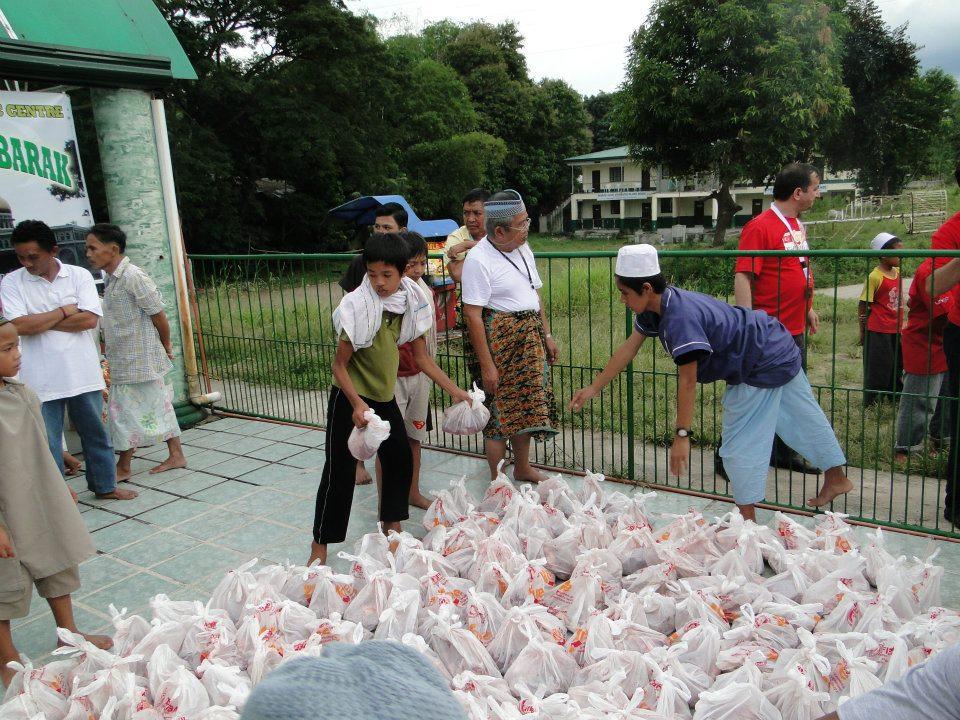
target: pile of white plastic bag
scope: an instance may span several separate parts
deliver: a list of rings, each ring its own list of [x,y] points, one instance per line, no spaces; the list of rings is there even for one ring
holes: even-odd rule
[[[435,664],[472,720],[613,718],[804,720],[828,713],[846,700],[900,677],[910,667],[960,639],[960,613],[938,607],[942,568],[925,559],[890,556],[879,531],[860,547],[841,514],[821,515],[814,531],[779,513],[769,527],[743,521],[736,511],[710,522],[698,512],[658,515],[652,511],[654,493],[623,494],[592,473],[575,492],[558,475],[535,487],[517,488],[501,475],[478,503],[460,480],[441,492],[423,519],[429,531],[422,541],[409,534],[368,534],[358,542],[348,575],[323,566],[272,565],[255,570],[256,560],[228,573],[207,603],[153,598],[151,619],[114,612],[115,647],[108,653],[63,630],[56,660],[42,667],[23,666],[0,707],[0,720],[90,720],[233,720],[253,687],[282,662],[305,655],[321,655],[326,643],[393,639],[418,649]]]

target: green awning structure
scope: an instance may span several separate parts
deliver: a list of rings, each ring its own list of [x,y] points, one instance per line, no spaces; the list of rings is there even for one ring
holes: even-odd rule
[[[159,88],[175,80],[195,80],[197,76],[179,42],[152,0],[0,0],[0,76],[7,78],[118,87]]]

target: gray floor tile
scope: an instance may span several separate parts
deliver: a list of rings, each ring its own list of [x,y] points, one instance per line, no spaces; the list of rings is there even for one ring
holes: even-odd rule
[[[201,540],[210,540],[255,520],[249,516],[237,513],[226,513],[221,508],[217,508],[172,527],[174,531]]]
[[[238,456],[228,460],[205,468],[205,472],[216,475],[228,478],[236,478],[249,472],[266,466],[268,462],[247,457]]]
[[[182,555],[159,564],[151,568],[155,573],[183,583],[189,584],[215,573],[224,572],[242,564],[248,557],[233,550],[208,544],[199,544]]]
[[[224,446],[223,450],[240,455],[249,455],[254,451],[260,450],[277,442],[273,439],[265,436],[245,436],[238,438],[234,438],[233,441]]]
[[[76,593],[76,597],[81,598],[119,581],[136,573],[138,569],[109,555],[99,555],[80,564],[81,589]]]
[[[288,438],[303,434],[307,429],[299,426],[291,426],[276,424],[271,424],[270,426],[256,433],[257,436],[270,438],[274,441],[282,441]]]
[[[255,486],[232,480],[226,480],[221,483],[211,487],[192,495],[192,499],[215,505],[224,505],[259,490]]]
[[[304,446],[282,442],[275,442],[258,449],[244,453],[246,456],[270,462],[277,462],[289,457],[300,453],[304,451]]]
[[[201,470],[229,461],[237,456],[228,453],[216,450],[203,450],[192,456],[188,456],[188,464],[194,471]]]
[[[300,501],[297,497],[281,492],[272,488],[260,488],[224,505],[224,510],[230,512],[239,512],[255,516],[260,516],[273,510],[289,506]]]
[[[111,555],[141,567],[150,567],[162,561],[176,556],[190,549],[196,545],[196,539],[173,531],[162,531],[136,543],[112,552]]]
[[[215,485],[223,482],[223,478],[215,475],[211,475],[205,472],[197,471],[184,476],[163,485],[162,490],[176,495],[189,496]]]
[[[93,531],[124,520],[122,516],[97,508],[90,508],[84,512],[81,507],[81,515],[89,531]]]
[[[45,612],[29,623],[18,628],[13,631],[13,639],[18,650],[29,658],[38,660],[56,648],[57,640],[55,622],[48,608]],[[105,627],[107,623],[103,618],[96,615],[79,607],[74,607],[74,615],[78,629],[84,632],[95,632]]]
[[[241,475],[237,479],[258,485],[267,486],[281,486],[290,478],[295,478],[303,476],[306,472],[302,469],[275,463],[269,463],[263,467]]]
[[[307,473],[302,473],[298,475],[280,478],[277,482],[273,483],[271,487],[297,497],[315,499],[320,480],[320,472],[314,470]]]
[[[135,519],[130,519],[93,532],[91,536],[95,546],[100,552],[110,552],[137,542],[158,532],[158,527]]]
[[[301,468],[322,468],[326,457],[324,450],[315,449],[311,449],[289,457],[283,460],[283,464]]]
[[[242,418],[226,417],[216,417],[216,419],[207,422],[200,426],[201,430],[222,431],[227,431],[234,428],[248,425],[251,421]]]
[[[233,434],[225,432],[210,432],[202,437],[191,440],[184,441],[185,446],[207,449],[219,449],[226,445],[230,445],[243,439]]]
[[[311,499],[292,504],[288,506],[276,509],[268,513],[268,517],[278,522],[294,528],[308,530],[312,529],[315,511],[315,502]]]
[[[111,603],[119,610],[126,608],[129,614],[144,614],[144,610],[149,609],[149,601],[156,595],[161,593],[169,595],[184,585],[148,573],[140,572],[124,579],[108,587],[86,596],[82,600],[83,604],[104,613],[108,613]]]
[[[303,433],[287,438],[284,442],[305,447],[318,448],[323,448],[325,445],[325,431],[321,430],[308,430]]]
[[[238,551],[250,556],[256,555],[258,550],[275,544],[287,538],[291,533],[290,528],[262,519],[216,538],[216,543]]]
[[[168,504],[142,514],[137,518],[163,528],[170,527],[209,510],[209,505],[190,499],[180,499]]]
[[[117,510],[131,516],[137,515],[169,503],[177,499],[174,495],[154,489],[148,488],[137,488],[139,495],[136,499],[123,502],[123,507]]]

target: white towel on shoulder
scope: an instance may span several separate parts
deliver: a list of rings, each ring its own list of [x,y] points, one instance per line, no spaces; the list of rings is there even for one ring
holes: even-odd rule
[[[383,310],[394,312],[400,310],[401,293],[403,298],[403,314],[398,345],[410,342],[428,332],[433,323],[433,305],[425,291],[409,278],[403,276],[400,289],[385,302],[372,288],[369,277],[365,276],[359,287],[343,297],[333,314],[334,328],[338,339],[342,331],[346,333],[355,351],[371,346],[382,322]]]

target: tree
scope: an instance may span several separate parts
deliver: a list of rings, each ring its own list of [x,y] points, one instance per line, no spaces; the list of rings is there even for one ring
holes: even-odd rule
[[[898,193],[911,178],[930,169],[931,152],[951,103],[957,85],[954,79],[938,69],[920,73],[917,46],[907,38],[905,25],[893,29],[886,25],[874,0],[849,0],[844,12],[850,28],[843,45],[843,79],[851,93],[853,112],[846,115],[838,130],[826,145],[826,153],[834,168],[857,170],[859,187],[866,193],[887,195]]]
[[[589,128],[592,135],[592,152],[621,146],[625,144],[620,136],[613,128],[617,93],[601,93],[587,97],[584,102],[585,108],[590,116]]]
[[[737,208],[729,190],[738,179],[748,178],[762,183],[789,161],[811,157],[822,134],[832,132],[843,113],[849,108],[849,94],[841,81],[839,36],[845,25],[842,15],[832,6],[818,0],[656,0],[648,19],[632,37],[624,88],[616,104],[614,130],[629,143],[632,155],[643,164],[665,163],[676,176],[715,178],[719,214],[713,242],[720,244]]]

